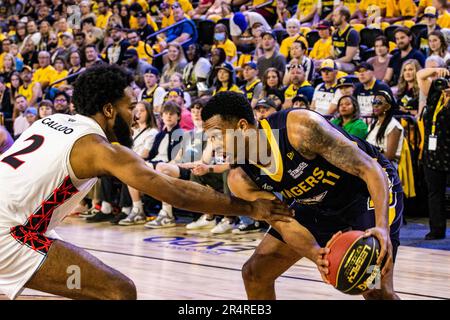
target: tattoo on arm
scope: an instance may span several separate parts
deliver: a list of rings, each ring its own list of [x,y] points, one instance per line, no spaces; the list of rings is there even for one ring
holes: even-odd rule
[[[306,118],[300,130],[301,137],[297,140],[301,141],[298,145],[300,152],[305,155],[319,155],[323,157],[332,164],[345,171],[356,176],[361,176],[365,168],[370,164],[371,160],[369,156],[359,149],[356,143],[352,142],[331,126],[328,122],[321,118],[315,116]]]

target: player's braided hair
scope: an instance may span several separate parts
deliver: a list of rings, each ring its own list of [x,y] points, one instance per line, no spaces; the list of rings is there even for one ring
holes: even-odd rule
[[[124,97],[125,93],[124,92],[125,88],[129,86],[132,81],[132,75],[124,69],[116,65],[109,65],[103,64],[89,68],[81,75],[80,75],[74,85],[73,100],[74,106],[78,114],[90,116],[102,111],[103,106],[109,103],[113,104],[118,100]]]

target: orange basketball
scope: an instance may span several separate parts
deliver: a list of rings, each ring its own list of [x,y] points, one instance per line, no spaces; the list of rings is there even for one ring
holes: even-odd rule
[[[378,241],[375,237],[371,236],[363,239],[364,231],[350,231],[340,234],[329,246],[330,251],[326,258],[329,262],[329,273],[327,277],[330,282],[335,288],[344,293],[355,295],[360,294],[370,288],[375,287],[374,283],[379,280],[380,269],[376,265],[376,261],[379,255],[380,249],[380,245]]]

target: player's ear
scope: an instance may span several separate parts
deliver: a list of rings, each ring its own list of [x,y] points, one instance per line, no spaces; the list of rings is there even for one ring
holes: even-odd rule
[[[237,124],[237,128],[243,130],[249,129],[248,128],[248,124],[247,120],[243,119],[240,119]]]
[[[106,117],[110,119],[113,118],[114,113],[114,109],[111,103],[110,103],[103,105],[103,113]]]

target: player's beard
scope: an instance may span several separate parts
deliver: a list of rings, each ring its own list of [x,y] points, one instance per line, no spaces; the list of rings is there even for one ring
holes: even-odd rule
[[[117,142],[126,147],[131,148],[133,144],[133,142],[131,134],[130,127],[126,122],[121,116],[120,114],[117,114],[114,124],[113,129],[113,131],[117,139]]]

